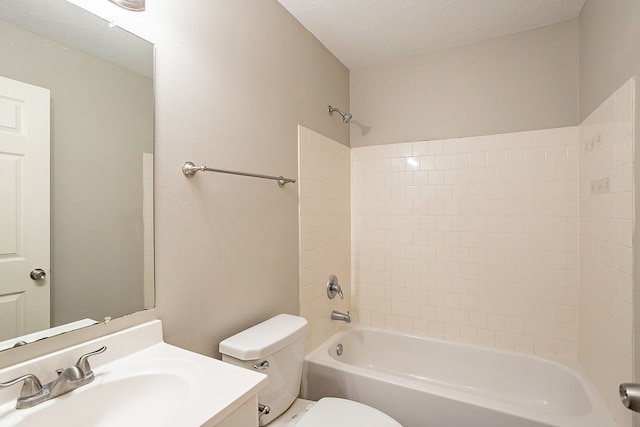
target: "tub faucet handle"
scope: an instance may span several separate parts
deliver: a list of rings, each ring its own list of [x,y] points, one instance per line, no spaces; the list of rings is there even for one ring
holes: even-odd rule
[[[343,301],[344,297],[343,292],[339,284],[338,279],[336,275],[332,274],[329,278],[328,282],[327,283],[327,295],[329,299],[334,299],[337,293]]]

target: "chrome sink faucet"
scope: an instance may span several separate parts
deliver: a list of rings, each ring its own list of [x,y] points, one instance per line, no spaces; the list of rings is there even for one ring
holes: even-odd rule
[[[331,314],[331,319],[334,320],[344,321],[346,323],[351,323],[351,320],[350,315],[348,310],[346,314],[335,310],[333,310]]]
[[[8,387],[19,383],[24,382],[19,396],[16,403],[16,409],[23,409],[31,407],[49,400],[87,384],[94,380],[95,376],[88,362],[88,358],[106,351],[107,347],[103,346],[99,350],[82,355],[74,365],[68,368],[55,370],[59,377],[54,380],[42,386],[40,380],[34,374],[27,374],[8,382],[0,383],[0,387]]]

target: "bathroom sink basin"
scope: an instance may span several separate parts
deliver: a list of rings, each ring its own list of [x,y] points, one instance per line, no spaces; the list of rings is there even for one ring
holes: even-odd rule
[[[93,382],[31,408],[16,410],[15,403],[20,386],[0,390],[0,426],[14,426],[18,427],[51,425],[78,426],[199,426],[223,418],[242,402],[244,397],[257,392],[266,382],[266,376],[172,346],[163,342],[145,343],[134,337],[134,342],[87,343],[81,348],[63,351],[73,353],[73,357],[53,354],[53,360],[46,361],[34,359],[30,365],[0,370],[0,381],[27,373],[34,373],[43,383],[55,378],[54,368],[66,365],[89,348],[107,345],[107,352],[93,357],[91,364],[96,378]],[[44,364],[49,367],[45,374],[38,372]],[[16,371],[7,374],[7,369]],[[138,351],[129,352],[131,347]],[[55,358],[67,360],[62,362]]]
[[[30,409],[15,412],[16,426],[44,426],[52,419],[67,420],[64,425],[118,426],[130,424],[143,425],[160,425],[167,417],[179,412],[186,406],[190,387],[190,369],[180,369],[178,360],[160,369],[148,371],[122,373],[122,362],[112,364],[110,371],[101,373],[95,368],[96,379],[90,384]]]
[[[68,420],[65,425],[117,426],[134,423],[138,425],[159,425],[165,419],[186,406],[185,395],[188,390],[188,382],[175,375],[167,374],[132,376],[100,384],[96,382],[72,393],[65,395],[34,408],[27,415],[27,410],[15,414],[16,426],[45,426],[51,419]],[[147,408],[155,408],[149,412]]]

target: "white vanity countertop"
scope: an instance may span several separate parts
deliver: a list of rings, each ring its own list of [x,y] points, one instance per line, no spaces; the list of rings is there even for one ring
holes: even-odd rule
[[[106,345],[107,351],[88,359],[96,376],[94,381],[69,393],[28,409],[15,410],[15,402],[20,390],[20,385],[0,389],[0,426],[21,426],[38,425],[45,420],[54,425],[58,416],[65,426],[108,425],[129,426],[149,425],[160,426],[199,426],[205,423],[215,424],[231,414],[266,385],[267,376],[167,344],[162,341],[162,326],[158,319],[125,330],[12,366],[0,370],[0,383],[28,373],[36,375],[44,384],[56,378],[55,369],[73,365],[80,356]]]

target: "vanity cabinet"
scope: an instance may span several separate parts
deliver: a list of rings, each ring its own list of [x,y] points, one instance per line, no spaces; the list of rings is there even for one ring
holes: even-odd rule
[[[238,408],[225,418],[217,423],[205,424],[206,427],[258,427],[259,424],[258,419],[258,403],[257,394],[252,396]]]

